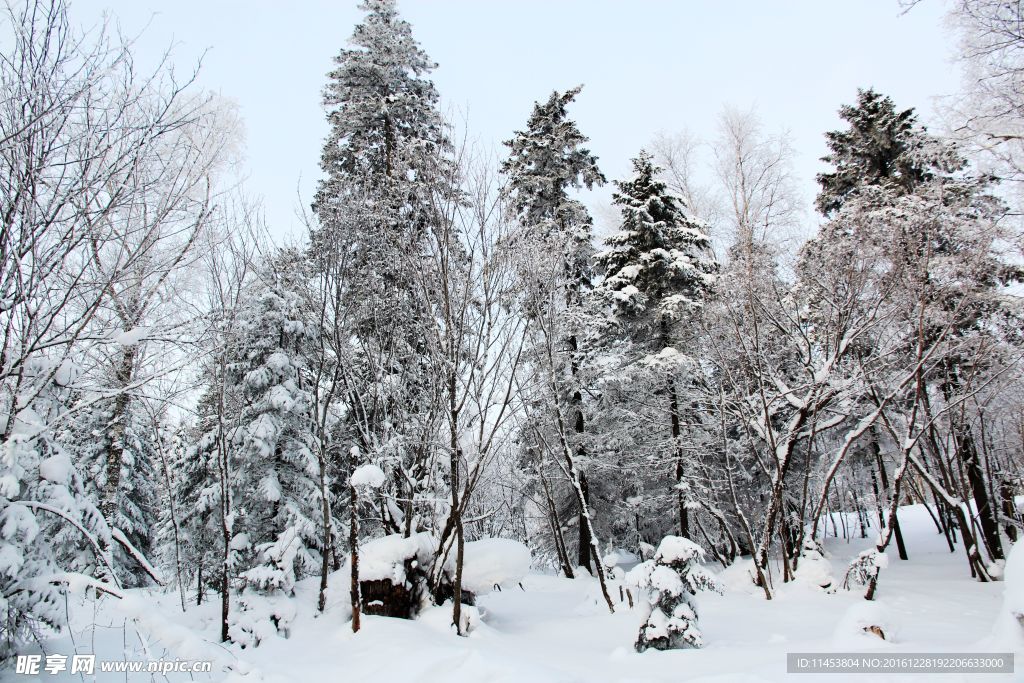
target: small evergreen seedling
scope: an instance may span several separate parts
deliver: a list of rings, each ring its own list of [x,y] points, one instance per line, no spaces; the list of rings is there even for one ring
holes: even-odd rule
[[[653,559],[641,563],[628,574],[627,581],[650,592],[650,614],[641,628],[635,646],[639,653],[651,648],[661,650],[699,648],[703,646],[703,636],[698,626],[697,604],[694,598],[698,590],[711,590],[721,592],[720,585],[712,575],[697,564],[704,556],[704,551],[699,545],[683,537],[667,536],[662,541]]]

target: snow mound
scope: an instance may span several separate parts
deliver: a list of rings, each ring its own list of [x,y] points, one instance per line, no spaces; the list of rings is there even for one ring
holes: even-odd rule
[[[436,541],[431,534],[425,532],[414,534],[407,538],[400,534],[395,534],[372,540],[359,547],[359,576],[361,581],[387,579],[396,584],[403,584],[406,580],[405,561],[413,561],[424,567],[431,565],[437,549]]]
[[[514,585],[522,580],[530,569],[532,558],[528,547],[516,540],[497,538],[490,538],[466,543],[464,549],[464,562],[462,580],[462,587],[478,595],[489,593],[495,585],[501,586]]]
[[[798,583],[811,587],[828,591],[834,588],[835,581],[832,571],[832,564],[825,558],[822,546],[812,539],[808,538],[804,541],[798,566],[795,573],[795,578]]]
[[[763,590],[755,584],[756,575],[753,560],[749,558],[739,558],[731,564],[720,571],[717,575],[719,582],[727,592],[740,593],[763,596]]]
[[[868,647],[880,647],[884,642],[893,642],[899,630],[899,626],[892,613],[883,602],[877,601],[858,600],[848,608],[836,626],[833,641],[836,647],[854,649]]]
[[[417,623],[425,626],[435,632],[455,634],[453,619],[453,602],[449,600],[440,606],[430,606],[423,610],[417,617]],[[476,636],[479,629],[486,628],[478,607],[462,604],[460,610],[461,633]]]
[[[361,487],[378,488],[384,484],[385,480],[385,475],[381,468],[373,464],[367,464],[361,466],[355,470],[350,480],[351,485],[355,487]]]
[[[992,635],[997,647],[1003,647],[1018,651],[1024,650],[1024,556],[1023,543],[1018,542],[1013,547],[1003,568],[1003,602]]]

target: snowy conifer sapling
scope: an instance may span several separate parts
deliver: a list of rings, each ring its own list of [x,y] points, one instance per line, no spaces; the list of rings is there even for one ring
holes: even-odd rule
[[[650,614],[641,628],[635,646],[639,653],[651,648],[660,650],[698,648],[703,647],[703,637],[698,625],[697,605],[694,598],[697,590],[710,590],[721,592],[720,585],[712,575],[697,564],[704,556],[703,548],[688,539],[677,536],[667,536],[661,542],[653,560],[645,561],[629,572],[626,581],[649,591]]]

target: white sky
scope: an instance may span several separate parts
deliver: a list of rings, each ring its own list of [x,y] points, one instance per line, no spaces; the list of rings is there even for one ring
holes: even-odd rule
[[[756,108],[770,133],[788,130],[797,153],[796,170],[809,203],[815,193],[814,174],[822,169],[823,132],[838,127],[837,107],[854,99],[857,87],[873,87],[893,97],[898,107],[916,106],[927,123],[932,117],[933,97],[956,92],[958,79],[950,60],[953,42],[942,23],[944,0],[925,0],[903,17],[897,0],[676,1],[546,0],[399,0],[400,13],[412,24],[415,37],[439,66],[433,75],[446,108],[468,113],[470,136],[502,153],[499,143],[524,125],[534,101],[582,82],[585,86],[572,111],[609,180],[629,172],[629,159],[657,133],[686,129],[706,139],[714,136],[716,117],[724,104]],[[186,68],[207,50],[198,82],[238,102],[246,127],[246,159],[249,191],[261,196],[274,234],[299,235],[297,187],[307,205],[319,176],[318,161],[326,124],[319,96],[334,57],[362,15],[355,0],[296,0],[292,3],[263,0],[180,0],[161,2],[138,0],[71,0],[74,20],[92,26],[107,9],[129,34],[147,27],[138,46],[144,58],[153,58],[173,43],[175,62]],[[595,208],[606,200],[607,190],[589,200]]]

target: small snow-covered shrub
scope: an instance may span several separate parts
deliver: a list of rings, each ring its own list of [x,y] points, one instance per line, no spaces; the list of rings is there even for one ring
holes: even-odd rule
[[[835,581],[833,576],[831,563],[825,557],[824,550],[822,546],[812,538],[804,538],[795,574],[795,578],[798,582],[830,592],[835,592]]]
[[[888,558],[886,554],[878,551],[877,549],[872,548],[862,551],[850,565],[846,573],[843,587],[848,589],[853,585],[867,586],[877,575],[880,570],[888,566]]]
[[[652,559],[639,564],[626,575],[626,582],[649,593],[650,613],[639,634],[635,647],[639,653],[650,648],[665,650],[703,647],[703,637],[698,627],[697,605],[694,598],[698,590],[721,590],[714,576],[696,564],[704,558],[704,551],[699,545],[683,537],[669,536],[663,539]]]
[[[295,559],[299,546],[296,531],[287,528],[274,543],[263,544],[257,551],[257,564],[240,575],[245,585],[237,602],[237,607],[232,613],[232,622],[228,629],[231,640],[245,647],[256,646],[269,635],[276,634],[288,638],[290,631],[290,625],[295,613],[291,598],[294,594],[295,577],[294,573]],[[243,551],[248,547],[248,534],[235,535],[231,542],[232,550]]]
[[[256,647],[264,640],[273,636],[289,637],[291,624],[297,613],[295,602],[293,598],[280,592],[268,593],[247,587],[237,599],[236,608],[232,611],[229,632],[230,640],[244,647]]]

